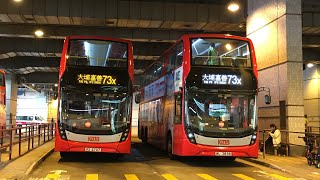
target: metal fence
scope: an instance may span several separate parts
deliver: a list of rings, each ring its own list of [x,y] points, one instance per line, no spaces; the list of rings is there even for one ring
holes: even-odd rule
[[[290,145],[298,145],[296,144],[290,143],[289,138],[289,136],[293,136],[290,138],[301,138],[301,140],[299,140],[304,142],[304,138],[306,137],[311,138],[314,140],[314,148],[318,148],[320,140],[320,133],[316,133],[311,131],[301,132],[297,132],[285,130],[280,130],[281,134],[281,142],[280,146],[282,147],[284,146],[285,148],[286,156],[289,156],[289,149]],[[269,136],[270,129],[262,129],[264,130],[259,130],[260,134],[260,140],[259,138],[260,144],[264,145],[263,146],[263,158],[265,158],[266,149],[266,145],[265,143],[267,139]],[[304,144],[300,146],[302,146],[306,149],[306,145]],[[296,141],[294,142],[297,142],[297,139],[292,139]],[[276,147],[276,149],[273,147],[275,149],[273,150],[277,150],[278,147]],[[275,151],[275,156],[277,152],[278,151]],[[307,129],[310,130],[311,130],[311,128]]]
[[[43,144],[55,137],[55,123],[47,123],[43,124],[34,124],[16,125],[12,125],[0,126],[0,162],[10,160],[14,158],[18,157]]]

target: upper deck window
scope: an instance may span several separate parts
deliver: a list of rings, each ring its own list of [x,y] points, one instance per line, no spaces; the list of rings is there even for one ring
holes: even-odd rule
[[[248,42],[244,41],[237,40],[231,39],[222,39],[206,38],[204,39],[200,38],[195,39],[191,39],[191,54],[192,58],[191,63],[193,65],[219,66],[247,67],[251,67],[251,57]]]
[[[128,57],[127,55],[128,47],[126,43],[121,43],[112,41],[98,40],[70,40],[67,58],[67,65],[93,66],[108,67],[118,67],[127,68],[127,61]]]

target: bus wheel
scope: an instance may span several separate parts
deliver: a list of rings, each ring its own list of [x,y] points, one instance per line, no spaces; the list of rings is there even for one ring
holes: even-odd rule
[[[148,130],[149,129],[145,128],[144,135],[144,143],[147,144],[148,142]]]
[[[70,154],[67,152],[60,152],[60,157],[63,158],[68,158]]]
[[[167,153],[169,157],[171,160],[175,160],[176,158],[176,157],[172,152],[172,139],[171,134],[169,134],[167,140]]]
[[[236,157],[226,157],[226,159],[225,160],[229,162],[235,161]]]
[[[141,139],[142,143],[145,143],[145,137],[144,128],[142,126],[141,131]]]

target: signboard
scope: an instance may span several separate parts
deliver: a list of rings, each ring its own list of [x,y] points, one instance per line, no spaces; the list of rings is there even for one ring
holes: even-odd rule
[[[78,74],[77,81],[80,84],[89,84],[106,85],[116,85],[117,81],[117,78],[113,76],[107,75],[88,74],[87,74]]]
[[[202,74],[202,84],[207,84],[224,85],[242,85],[241,78],[241,76],[239,75],[221,74]]]

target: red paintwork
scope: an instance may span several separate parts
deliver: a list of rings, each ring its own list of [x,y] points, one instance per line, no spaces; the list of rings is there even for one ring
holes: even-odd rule
[[[85,147],[86,148],[101,148],[101,152],[108,153],[109,153],[130,154],[131,146],[131,141],[130,136],[131,138],[131,133],[129,133],[128,137],[124,142],[102,143],[93,143],[79,142],[67,140],[68,141],[61,139],[61,138],[58,131],[58,127],[56,131],[55,150],[57,152],[84,152]]]
[[[108,143],[88,143],[62,140],[58,131],[58,128],[56,130],[55,147],[55,151],[62,152],[84,152],[84,148],[87,147],[92,148],[96,147],[98,148],[102,148],[102,152],[111,153],[130,154],[131,148],[131,124],[132,118],[130,115],[130,124],[128,138],[124,142]],[[61,57],[60,64],[59,78],[59,82],[66,68],[66,58],[68,50],[69,45],[69,41],[73,39],[83,39],[98,40],[102,40],[118,42],[127,43],[128,45],[128,70],[129,76],[132,82],[134,82],[134,66],[133,51],[132,42],[128,40],[107,37],[97,36],[69,36],[65,38]],[[58,100],[60,100],[60,82],[58,88]],[[60,101],[58,101],[58,108],[60,105]],[[59,117],[59,113],[58,111],[57,117]],[[56,127],[59,127],[57,123]],[[133,90],[133,84],[132,87]]]

